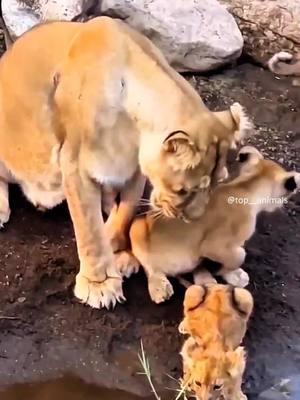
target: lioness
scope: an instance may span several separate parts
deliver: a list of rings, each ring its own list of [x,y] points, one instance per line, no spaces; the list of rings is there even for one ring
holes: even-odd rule
[[[268,62],[268,66],[271,71],[279,75],[299,77],[294,79],[293,80],[293,86],[300,86],[300,58],[300,54],[295,54],[293,55],[287,52],[282,51],[282,52],[277,53],[273,56],[271,58]]]
[[[209,259],[219,264],[217,275],[221,276],[229,283],[235,286],[246,287],[249,282],[248,274],[240,268],[244,262],[246,254],[244,247],[245,242],[250,239],[255,230],[257,215],[262,211],[272,212],[283,204],[300,186],[300,173],[286,171],[278,164],[270,160],[266,160],[258,150],[251,146],[245,146],[240,151],[238,157],[241,164],[240,175],[228,183],[218,185],[212,194],[204,213],[198,218],[187,224],[178,219],[163,218],[155,218],[150,214],[134,220],[130,230],[131,245],[133,254],[144,268],[148,278],[148,285],[151,298],[155,303],[160,303],[170,298],[173,294],[173,288],[166,276],[176,276],[193,271],[202,259]],[[208,271],[201,270],[195,273],[195,283],[216,282]]]
[[[124,299],[122,288],[122,277],[116,266],[110,240],[114,241],[114,250],[118,251],[125,247],[125,236],[143,189],[145,174],[153,185],[153,203],[167,215],[179,216],[189,221],[202,212],[213,182],[224,166],[228,148],[240,140],[249,128],[248,120],[238,104],[226,111],[212,112],[207,109],[194,89],[170,67],[161,53],[149,40],[120,21],[100,16],[86,23],[72,22],[53,22],[40,25],[23,34],[0,59],[0,224],[5,224],[9,219],[8,183],[15,182],[19,184],[28,200],[41,209],[50,209],[66,199],[74,226],[80,265],[74,290],[77,298],[95,308],[109,307]],[[101,213],[101,188],[104,184],[121,190],[120,202],[110,227],[111,238],[106,233]]]
[[[184,376],[182,382],[183,387],[193,392],[199,400],[219,399],[226,400],[244,400],[248,399],[243,393],[241,387],[243,375],[246,364],[246,351],[240,346],[246,333],[248,321],[253,310],[253,298],[248,290],[218,284],[205,286],[191,286],[186,292],[184,302],[184,319],[180,325],[179,332],[189,335],[182,348],[181,353],[183,364]]]

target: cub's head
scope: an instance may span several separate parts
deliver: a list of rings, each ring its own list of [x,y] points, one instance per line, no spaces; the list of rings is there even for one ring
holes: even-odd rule
[[[206,111],[195,117],[192,122],[185,124],[185,128],[167,133],[163,138],[158,135],[143,134],[141,140],[139,157],[142,172],[148,177],[153,187],[151,198],[151,203],[154,209],[168,217],[176,217],[187,221],[197,218],[202,214],[209,199],[211,190],[217,182],[226,178],[227,174],[226,162],[229,149],[236,147],[251,130],[252,126],[240,105],[235,103],[229,110],[215,113]]]
[[[259,205],[262,210],[271,212],[285,204],[290,197],[300,188],[300,173],[293,171],[287,171],[277,163],[271,160],[264,159],[263,155],[255,148],[251,146],[245,146],[240,149],[238,156],[238,160],[240,164],[240,175],[244,182],[244,186],[248,191],[252,192],[255,198],[255,204]]]
[[[253,297],[247,289],[235,288],[229,285],[214,284],[203,286],[192,285],[186,292],[184,302],[184,318],[180,325],[179,330],[181,333],[190,335],[205,348],[214,345],[218,344],[225,348],[231,350],[237,348],[241,343],[246,332],[248,321],[253,309]]]
[[[183,357],[184,369],[183,387],[194,394],[197,400],[211,400],[232,399],[237,395],[236,391],[239,390],[246,364],[246,355],[244,349],[240,346],[233,351],[224,351],[216,349],[217,353],[208,352],[195,344],[193,348],[187,349],[187,353],[182,353]]]

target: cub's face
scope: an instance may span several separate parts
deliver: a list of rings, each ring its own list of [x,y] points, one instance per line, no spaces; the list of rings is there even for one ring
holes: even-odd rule
[[[238,155],[238,160],[240,164],[240,171],[241,175],[248,175],[257,178],[258,185],[261,186],[260,194],[257,201],[264,211],[271,212],[284,205],[292,195],[296,193],[300,188],[300,173],[293,171],[287,171],[274,161],[264,159],[262,155],[258,150],[251,146],[245,146],[240,151]]]
[[[184,383],[186,389],[194,394],[197,400],[228,400],[232,398],[236,395],[235,391],[239,391],[246,364],[246,358],[244,349],[238,346],[237,350],[225,352],[219,349],[216,354],[207,354],[206,350],[196,348],[190,355],[189,364],[190,368],[186,369]]]
[[[201,216],[209,199],[211,190],[216,182],[225,175],[223,162],[224,156],[221,164],[221,158],[218,153],[218,144],[216,139],[213,137],[201,151],[184,132],[179,131],[166,139],[158,156],[147,163],[145,159],[141,160],[141,165],[142,171],[149,179],[153,187],[150,199],[152,207],[158,213],[170,218],[179,218],[186,221],[192,220]]]

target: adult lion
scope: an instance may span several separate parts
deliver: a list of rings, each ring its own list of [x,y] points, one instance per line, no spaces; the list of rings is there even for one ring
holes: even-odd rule
[[[17,181],[26,196],[33,204],[42,209],[54,207],[66,198],[74,227],[80,263],[74,291],[77,298],[93,307],[108,307],[123,299],[122,278],[116,268],[109,238],[105,233],[100,204],[101,184],[121,188],[121,200],[115,216],[112,236],[115,244],[115,251],[120,250],[124,243],[124,237],[143,189],[143,179],[140,171],[149,178],[154,188],[153,202],[167,214],[191,219],[199,213],[210,188],[210,183],[224,161],[225,153],[220,143],[237,141],[248,126],[240,106],[233,106],[228,111],[213,113],[207,109],[194,89],[170,67],[159,50],[147,39],[120,21],[101,16],[86,23],[68,22],[53,22],[37,26],[20,37],[0,60],[0,220],[3,225],[9,220],[8,183]]]

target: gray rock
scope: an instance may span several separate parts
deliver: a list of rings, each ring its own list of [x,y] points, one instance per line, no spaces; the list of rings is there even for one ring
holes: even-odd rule
[[[287,397],[276,389],[272,388],[263,392],[259,395],[258,400],[287,400]]]
[[[228,10],[234,15],[243,35],[245,42],[244,51],[260,63],[265,64],[273,54],[284,49],[291,52],[296,52],[300,51],[300,31],[299,27],[300,21],[300,0],[220,0],[221,3],[227,6]]]
[[[259,395],[258,400],[300,400],[300,375],[294,375],[288,378],[283,379],[277,384],[273,387],[263,392]]]
[[[243,39],[235,20],[222,4],[215,0],[103,0],[103,11],[126,19],[126,22],[146,35],[162,50],[172,65],[179,71],[207,71],[223,65],[234,60],[240,56],[243,45]],[[3,0],[3,14],[9,29],[14,36],[18,36],[25,31],[40,21],[58,19],[71,19],[81,11],[82,0],[31,0],[31,7],[22,5],[18,0]]]

